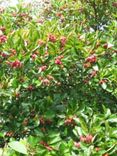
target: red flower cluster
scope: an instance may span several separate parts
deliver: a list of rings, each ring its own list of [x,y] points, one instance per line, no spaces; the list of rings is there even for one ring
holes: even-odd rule
[[[99,81],[99,84],[107,83],[108,80],[107,79],[103,79]]]
[[[61,59],[65,56],[62,55],[58,56],[55,60],[55,64],[59,65],[63,64],[62,63]]]
[[[43,85],[48,86],[50,85],[50,80],[46,78],[44,79],[42,79],[42,81]]]
[[[55,43],[56,41],[57,40],[55,35],[51,34],[49,34],[48,37],[49,41]]]
[[[88,143],[88,144],[92,143],[93,139],[93,136],[90,134],[86,136],[80,136],[80,141],[83,142]]]
[[[6,29],[5,27],[0,27],[0,29],[3,33]]]
[[[45,43],[43,40],[39,39],[38,44],[40,46],[44,45]]]
[[[27,89],[29,91],[31,91],[35,88],[31,85],[29,85]]]
[[[3,43],[7,41],[7,36],[5,35],[0,35],[0,43]]]
[[[4,58],[5,58],[9,55],[3,52],[2,54],[1,52],[1,56]]]
[[[66,43],[67,39],[65,36],[62,36],[60,39],[61,48],[62,47],[64,47]]]
[[[50,151],[55,150],[44,141],[41,141],[40,144],[44,146],[48,151]]]
[[[78,148],[80,148],[80,142],[74,142],[74,146]]]
[[[55,61],[55,64],[60,65],[62,64],[61,60],[57,58]]]
[[[75,125],[75,121],[74,121],[73,117],[70,117],[65,120],[65,125],[70,126],[74,126]]]
[[[40,73],[41,72],[46,70],[47,68],[47,66],[45,65],[40,67],[39,68]]]
[[[90,56],[86,59],[86,62],[93,63],[95,63],[97,60],[97,58],[95,54],[94,54]]]
[[[97,71],[95,70],[93,70],[90,74],[90,78],[95,77],[97,75]]]
[[[117,2],[113,2],[112,5],[112,6],[117,7]]]
[[[14,49],[10,49],[11,54],[9,55],[13,56],[16,55],[16,50]]]
[[[39,121],[40,119],[40,124],[43,125],[52,124],[52,120],[48,119],[43,118],[45,117],[40,117]]]
[[[62,15],[63,14],[59,12],[57,13],[56,14],[57,17],[61,17]]]
[[[31,56],[32,60],[34,60],[38,57],[37,56],[36,54],[32,54]]]
[[[103,48],[107,49],[111,49],[113,46],[113,44],[109,43],[105,43],[103,46]]]
[[[21,68],[22,64],[19,60],[17,60],[13,62],[12,61],[11,66],[13,68]]]

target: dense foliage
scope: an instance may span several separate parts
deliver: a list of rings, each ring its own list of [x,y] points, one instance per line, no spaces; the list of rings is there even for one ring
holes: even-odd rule
[[[19,156],[23,154],[31,156],[109,156],[117,156],[117,104],[116,106],[117,97],[117,17],[116,13],[117,3],[113,1],[90,0],[86,1],[64,0],[53,0],[51,7],[44,10],[43,15],[36,16],[30,9],[19,4],[17,7],[4,10],[0,9],[1,16],[0,17],[0,84],[0,139],[1,155],[15,156]]]

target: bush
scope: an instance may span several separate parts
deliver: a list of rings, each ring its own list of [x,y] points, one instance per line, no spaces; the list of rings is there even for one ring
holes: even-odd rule
[[[117,119],[116,112],[117,108],[116,104],[117,96],[116,62],[117,58],[116,29],[117,22],[116,24],[114,10],[112,13],[112,19],[109,18],[105,28],[102,30],[95,29],[90,22],[94,22],[94,26],[98,24],[90,18],[86,18],[85,13],[81,13],[81,3],[74,2],[69,0],[70,1],[53,2],[51,10],[44,10],[43,18],[37,17],[35,20],[29,8],[25,8],[21,5],[18,5],[17,8],[11,8],[1,12],[0,43],[0,64],[1,68],[0,73],[0,109],[1,123],[0,127],[1,131],[1,147],[8,146],[5,151],[11,155],[18,155],[19,152],[30,155],[78,155],[76,154],[83,155],[87,152],[87,155],[106,155],[107,153],[116,155],[117,148],[116,143],[117,136],[116,133]],[[11,149],[18,151],[15,154]],[[88,10],[87,3],[85,8]],[[103,20],[99,17],[100,22]],[[21,138],[26,138],[22,140]]]

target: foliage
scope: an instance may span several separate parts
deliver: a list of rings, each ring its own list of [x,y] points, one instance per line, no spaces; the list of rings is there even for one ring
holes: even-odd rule
[[[117,149],[116,143],[117,137],[116,133],[117,131],[117,117],[116,113],[117,109],[116,103],[117,99],[117,27],[115,8],[111,0],[111,7],[108,7],[109,16],[108,17],[108,22],[102,19],[106,16],[106,13],[101,16],[100,11],[103,7],[98,6],[99,1],[91,1],[91,3],[96,2],[97,10],[98,20],[93,20],[94,12],[90,12],[89,6],[89,2],[83,1],[84,5],[79,2],[71,0],[63,1],[53,1],[51,9],[45,9],[42,17],[33,18],[30,8],[26,8],[20,5],[14,8],[10,8],[6,10],[1,10],[0,25],[0,103],[0,127],[1,133],[0,146],[5,148],[4,152],[9,153],[9,156],[21,155],[20,153],[31,155],[45,155],[49,156],[60,155],[66,156],[73,155],[88,156],[97,155],[106,155],[108,153],[113,156],[116,155]],[[97,29],[97,25],[99,28],[101,23],[101,26],[107,24],[103,30]],[[82,7],[85,7],[86,11],[81,13]]]

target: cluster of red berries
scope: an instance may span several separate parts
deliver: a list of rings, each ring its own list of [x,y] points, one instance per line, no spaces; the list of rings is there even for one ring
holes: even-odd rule
[[[54,150],[53,147],[49,146],[45,141],[41,141],[40,144],[44,146],[48,151],[50,151]]]
[[[117,7],[117,2],[113,2],[112,5],[113,7]]]
[[[41,72],[46,70],[47,68],[47,66],[45,65],[40,67],[39,68],[40,73]]]
[[[62,47],[64,47],[66,43],[67,39],[65,36],[62,36],[60,39],[61,48]]]
[[[7,41],[7,36],[5,35],[0,35],[0,43],[3,43]]]
[[[97,58],[95,54],[92,55],[87,58],[86,57],[86,62],[93,63],[95,63],[97,60]]]
[[[0,27],[0,29],[3,33],[6,29],[5,27]]]
[[[22,63],[18,60],[13,61],[15,62],[10,63],[11,67],[14,68],[21,68],[22,67]]]
[[[48,40],[51,42],[55,43],[57,40],[55,35],[51,34],[48,35]]]
[[[48,125],[52,124],[52,120],[48,119],[43,118],[45,117],[40,117],[39,121],[40,119],[40,124],[43,125]]]
[[[96,76],[98,71],[97,70],[93,70],[90,74],[90,78],[92,78]]]
[[[80,136],[80,141],[88,144],[92,143],[93,139],[93,136],[90,134],[86,135],[88,136]]]
[[[74,117],[70,117],[66,119],[64,123],[66,124],[64,125],[71,126],[75,126],[76,123],[75,122],[73,118]]]
[[[31,55],[32,60],[34,60],[38,57],[37,56],[35,53]]]
[[[7,58],[8,56],[8,54],[7,54],[3,52],[2,51],[1,55],[3,58]]]
[[[99,81],[99,84],[107,83],[109,81],[107,79],[103,79]]]
[[[58,56],[55,60],[55,64],[60,65],[62,65],[62,61],[60,60],[65,56],[62,55]]]
[[[38,41],[38,45],[41,46],[42,46],[46,43],[42,40],[40,38]]]
[[[30,84],[27,88],[28,91],[33,91],[34,89],[35,88],[31,85]]]
[[[74,142],[74,146],[77,148],[80,148],[80,142]]]
[[[42,83],[44,86],[49,86],[50,84],[54,79],[54,77],[50,75],[47,75],[45,79],[45,77],[39,77],[39,79]],[[43,67],[43,70],[47,70],[45,68],[47,67]]]

